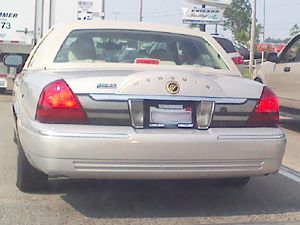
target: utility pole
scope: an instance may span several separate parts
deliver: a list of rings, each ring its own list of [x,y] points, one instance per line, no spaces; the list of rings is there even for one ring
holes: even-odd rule
[[[101,6],[102,6],[101,9],[101,19],[104,20],[105,18],[105,0],[100,0],[102,1]]]
[[[264,9],[263,16],[263,42],[265,42],[265,28],[266,22],[265,24],[266,18],[266,7],[265,3],[266,5],[265,1],[266,0],[264,0],[263,11]]]
[[[205,32],[206,30],[206,25],[204,24],[200,24],[199,28],[201,29],[199,30]],[[202,5],[203,10],[206,6],[204,5]]]
[[[52,26],[53,14],[53,1],[51,0],[49,2],[49,28],[48,26],[49,30]]]
[[[143,0],[140,0],[139,7],[139,21],[142,22],[143,20]]]
[[[252,18],[251,31],[251,35],[250,50],[250,54],[249,71],[252,76],[253,69],[254,53],[255,44],[256,28],[256,0],[253,0],[252,11]]]
[[[215,35],[218,35],[218,24],[216,24],[215,27]]]

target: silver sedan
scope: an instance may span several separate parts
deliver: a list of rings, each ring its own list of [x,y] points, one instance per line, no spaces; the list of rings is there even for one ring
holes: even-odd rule
[[[23,191],[32,191],[46,188],[49,177],[112,179],[178,179],[221,178],[237,185],[244,185],[249,181],[249,177],[276,173],[281,165],[286,143],[285,136],[278,126],[278,104],[276,96],[269,88],[256,82],[242,78],[236,66],[218,43],[208,34],[184,28],[142,23],[112,22],[86,22],[54,27],[34,48],[25,65],[22,73],[17,76],[14,89],[13,110],[15,121],[15,137],[18,147],[17,187]],[[18,55],[9,55],[6,64],[18,67]]]

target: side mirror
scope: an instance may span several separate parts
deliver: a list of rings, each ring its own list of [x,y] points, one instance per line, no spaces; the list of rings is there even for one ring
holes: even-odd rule
[[[23,65],[23,57],[20,55],[12,54],[10,55],[6,55],[3,60],[4,64],[5,65],[9,67],[13,67],[17,68]]]
[[[278,53],[269,53],[267,56],[266,60],[270,62],[277,63],[278,63],[279,59],[278,55],[276,54]]]

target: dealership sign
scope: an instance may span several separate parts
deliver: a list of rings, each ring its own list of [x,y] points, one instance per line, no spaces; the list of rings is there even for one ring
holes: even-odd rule
[[[204,5],[213,6],[221,8],[225,8],[231,4],[232,2],[232,0],[185,0],[194,4]]]
[[[223,15],[225,10],[224,9],[212,8],[203,8],[195,7],[191,9],[183,9],[184,13],[183,19],[183,23],[188,24],[219,24],[222,20]]]
[[[286,46],[286,44],[282,43],[278,44],[262,43],[256,45],[256,49],[261,52],[274,52],[278,53],[282,51]]]

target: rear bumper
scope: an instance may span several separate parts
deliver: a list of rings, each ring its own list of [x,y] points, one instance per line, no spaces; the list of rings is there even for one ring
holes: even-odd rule
[[[283,132],[277,128],[242,128],[210,129],[206,131],[177,129],[173,130],[162,129],[142,130],[136,130],[130,127],[108,127],[72,125],[48,125],[32,122],[31,126],[25,126],[19,123],[19,134],[22,145],[28,159],[35,167],[52,176],[64,176],[72,178],[96,178],[119,179],[180,179],[258,176],[277,172],[280,168],[285,148],[286,141]]]

